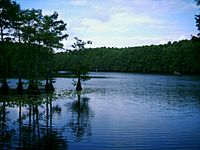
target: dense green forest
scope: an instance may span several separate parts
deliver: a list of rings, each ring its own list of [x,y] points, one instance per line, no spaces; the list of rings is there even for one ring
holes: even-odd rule
[[[120,48],[105,48],[107,47],[85,49],[81,51],[70,51],[62,52],[54,54],[56,63],[56,67],[55,70],[71,70],[74,66],[77,55],[80,55],[83,64],[88,67],[89,70],[94,71],[98,70],[99,71],[112,71],[129,72],[152,73],[172,73],[176,72],[194,74],[200,74],[200,38],[194,37],[190,40],[185,40],[173,43],[169,42],[168,44],[162,45],[156,45],[136,47]]]
[[[87,70],[92,71],[111,71],[128,72],[151,73],[170,73],[179,72],[182,74],[200,74],[200,38],[194,37],[190,40],[185,40],[173,43],[169,42],[168,44],[162,45],[156,45],[136,47],[120,48],[105,48],[107,47],[85,49],[77,51],[69,51],[57,53],[53,53],[46,48],[37,46],[33,47],[33,51],[37,51],[37,53],[32,53],[37,56],[32,56],[30,49],[28,51],[26,45],[21,46],[21,48],[16,50],[12,48],[15,43],[6,43],[7,47],[11,47],[7,49],[8,69],[8,73],[9,77],[18,76],[19,72],[19,68],[18,59],[19,55],[18,50],[23,55],[20,59],[20,63],[22,70],[22,76],[26,78],[31,76],[32,72],[35,76],[35,69],[30,65],[38,65],[34,63],[36,59],[30,59],[30,57],[37,57],[39,62],[39,66],[37,70],[40,77],[45,77],[46,73],[46,68],[50,65],[53,71],[57,71],[62,70],[72,71],[76,68],[77,60],[81,61],[81,65]],[[31,72],[30,69],[34,69]]]
[[[54,49],[59,48],[63,48],[62,40],[67,38],[69,34],[66,34],[66,26],[67,24],[63,21],[58,19],[58,14],[59,13],[55,12],[51,15],[43,15],[42,10],[38,9],[21,9],[20,5],[14,1],[8,0],[0,0],[0,34],[1,38],[0,47],[0,77],[2,85],[1,88],[4,92],[8,91],[9,87],[6,80],[10,77],[18,77],[19,79],[17,90],[22,93],[23,87],[22,78],[25,78],[29,80],[29,85],[28,89],[32,91],[38,91],[39,82],[41,77],[46,77],[46,84],[45,89],[50,90],[54,90],[52,83],[52,78],[51,76],[53,68],[53,59]]]

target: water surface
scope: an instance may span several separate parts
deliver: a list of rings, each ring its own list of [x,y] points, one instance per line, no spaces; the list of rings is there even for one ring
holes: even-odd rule
[[[98,76],[102,78],[93,78],[82,85],[84,89],[79,96],[74,92],[73,79],[67,78],[56,78],[54,85],[56,89],[54,94],[43,95],[38,97],[30,97],[26,96],[22,98],[1,98],[0,103],[0,117],[1,128],[0,149],[35,148],[34,149],[51,147],[55,149],[131,149],[200,149],[200,77],[196,76],[181,76],[159,75],[121,73],[101,73],[91,73],[92,76]],[[13,80],[8,84],[13,84]]]

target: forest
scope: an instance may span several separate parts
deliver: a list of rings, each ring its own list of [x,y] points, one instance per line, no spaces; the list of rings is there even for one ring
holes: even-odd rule
[[[62,20],[58,20],[58,14],[59,13],[55,12],[51,15],[43,15],[42,10],[38,9],[21,9],[20,5],[14,1],[8,0],[0,0],[0,33],[1,37],[0,48],[0,77],[2,85],[1,88],[4,93],[8,92],[9,87],[7,83],[7,79],[11,77],[17,77],[19,80],[17,89],[20,94],[23,90],[22,78],[29,79],[29,84],[28,89],[31,91],[39,91],[38,87],[40,83],[40,77],[46,78],[45,90],[54,90],[52,83],[52,79],[53,63],[52,58],[53,60],[54,49],[63,48],[62,40],[68,37],[66,25],[68,25]]]
[[[73,70],[77,55],[81,58],[82,64],[83,66],[87,67],[88,70],[93,71],[109,71],[126,72],[149,73],[171,73],[178,72],[182,74],[200,74],[200,39],[193,36],[191,40],[184,40],[177,42],[172,42],[174,43],[169,42],[163,45],[156,45],[136,47],[118,48],[108,48],[104,47],[98,48],[91,48],[78,51],[69,51],[57,53],[54,54],[55,64],[55,70]]]

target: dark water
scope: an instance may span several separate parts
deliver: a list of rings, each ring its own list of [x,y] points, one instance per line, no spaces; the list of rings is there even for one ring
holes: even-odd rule
[[[9,98],[1,98],[0,103],[0,149],[43,149],[47,148],[56,149],[111,149],[115,150],[118,149],[189,149],[200,149],[200,77],[194,76],[178,76],[133,74],[123,73],[92,73],[93,76],[106,77],[108,78],[94,78],[84,84],[82,93],[79,97],[73,90],[72,79],[66,78],[56,78],[54,85],[57,91],[52,95],[43,95],[39,97],[30,97],[26,96],[22,98],[13,97]],[[14,79],[9,83],[14,85]]]

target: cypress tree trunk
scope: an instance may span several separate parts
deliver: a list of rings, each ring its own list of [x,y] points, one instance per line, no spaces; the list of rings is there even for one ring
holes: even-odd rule
[[[47,72],[46,83],[45,87],[45,91],[54,91],[55,90],[53,86],[52,78],[52,74],[50,69],[48,69]]]
[[[31,78],[29,81],[28,91],[29,89],[31,91],[33,88],[33,80]]]
[[[80,81],[80,77],[79,75],[78,80],[76,88],[76,91],[81,91],[82,89],[81,82]]]
[[[55,90],[53,86],[52,78],[50,76],[50,84],[49,82],[50,91],[54,91]]]
[[[17,93],[20,95],[22,95],[23,91],[23,84],[21,80],[21,72],[22,68],[21,61],[21,55],[19,55],[18,60],[19,68],[18,72],[19,70],[19,80],[17,88]],[[21,49],[21,37],[19,31],[18,32],[17,30],[19,39],[18,46],[18,53]]]
[[[17,88],[17,93],[20,95],[22,95],[23,91],[23,84],[21,80],[21,74],[19,77],[19,80]]]
[[[45,91],[49,91],[49,87],[48,78],[48,74],[46,78]]]
[[[2,44],[1,48],[3,61],[3,80],[1,88],[3,92],[3,94],[7,94],[7,93],[9,89],[9,87],[7,83],[7,66],[6,57],[6,53],[4,47],[5,49],[4,45],[3,32],[3,28],[1,25],[1,44]]]
[[[8,86],[6,78],[4,78],[2,83],[2,87],[1,87],[3,94],[7,95],[8,94],[9,86]]]
[[[47,68],[46,78],[45,91],[49,91],[49,81],[48,83],[49,79],[48,81],[49,77],[49,68]]]
[[[49,85],[50,91],[54,91],[55,90],[53,86],[52,77],[52,70],[50,70],[50,75],[49,79],[50,81]]]

